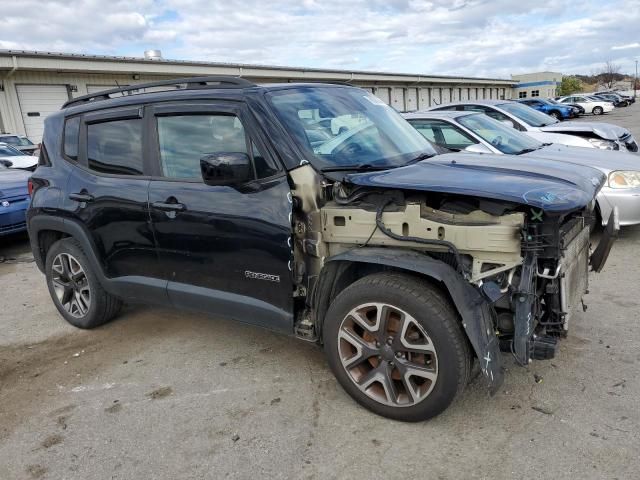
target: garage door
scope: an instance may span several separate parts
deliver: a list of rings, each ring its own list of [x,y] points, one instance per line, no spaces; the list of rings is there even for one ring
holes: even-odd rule
[[[406,91],[406,111],[414,111],[418,109],[418,96],[417,89],[413,88],[408,88]]]
[[[441,89],[439,88],[432,88],[431,91],[431,106],[436,105],[441,105],[442,103]]]
[[[29,139],[36,143],[41,142],[44,125],[44,119],[50,114],[58,111],[63,104],[69,100],[66,85],[16,85],[17,94],[26,134]]]
[[[382,101],[388,105],[390,104],[390,95],[389,88],[385,87],[377,87],[376,89],[375,87],[374,95],[381,99]]]
[[[404,112],[406,110],[405,103],[405,92],[403,88],[395,87],[391,87],[391,106],[395,109],[400,112]]]

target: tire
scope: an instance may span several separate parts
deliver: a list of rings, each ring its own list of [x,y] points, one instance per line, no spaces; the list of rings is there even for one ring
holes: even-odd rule
[[[123,304],[120,300],[106,292],[102,287],[79,243],[74,238],[64,238],[53,244],[47,253],[45,267],[45,274],[48,288],[54,304],[60,313],[70,324],[83,329],[90,329],[104,324],[116,316]]]
[[[399,273],[378,273],[363,278],[353,283],[337,296],[328,309],[323,330],[325,350],[330,367],[343,389],[362,406],[379,415],[401,421],[414,422],[427,420],[443,412],[464,389],[469,380],[472,363],[470,346],[454,308],[441,292],[425,280]],[[375,325],[387,325],[375,331]],[[385,384],[391,384],[393,388],[385,388]],[[365,329],[363,321],[369,326]]]
[[[604,112],[602,107],[597,106],[593,108],[592,113],[595,115],[602,115]]]
[[[560,112],[556,111],[552,111],[548,114],[551,116],[557,120],[562,122],[563,118]]]

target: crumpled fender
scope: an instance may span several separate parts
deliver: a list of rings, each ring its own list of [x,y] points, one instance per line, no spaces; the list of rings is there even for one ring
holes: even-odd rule
[[[497,392],[504,380],[498,339],[495,334],[490,306],[488,302],[477,289],[464,279],[455,269],[443,262],[416,251],[401,249],[367,247],[353,249],[326,259],[325,263],[345,261],[351,262],[370,263],[389,266],[421,274],[443,283],[448,291],[461,318],[463,327],[479,360],[482,372],[487,382],[489,390],[492,395]]]

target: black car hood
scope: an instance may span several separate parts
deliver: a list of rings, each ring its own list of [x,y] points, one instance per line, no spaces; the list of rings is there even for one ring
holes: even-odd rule
[[[374,187],[438,192],[472,196],[528,205],[550,212],[565,212],[583,208],[592,201],[605,181],[605,175],[598,170],[585,166],[541,159],[522,158],[511,155],[495,155],[491,154],[473,155],[462,153],[453,153],[439,156],[404,167],[381,171],[349,174],[344,179],[356,185]]]

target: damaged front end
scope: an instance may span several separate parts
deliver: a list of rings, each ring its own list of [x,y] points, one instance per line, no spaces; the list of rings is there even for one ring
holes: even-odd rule
[[[582,185],[577,179],[552,182],[548,174],[528,173],[529,188],[513,189],[514,172],[485,167],[476,177],[477,191],[461,188],[430,175],[446,165],[426,161],[387,172],[348,175],[338,179],[322,177],[307,164],[290,172],[294,186],[294,226],[296,237],[294,249],[296,281],[306,304],[297,328],[298,332],[315,332],[311,336],[317,338],[323,322],[322,291],[330,291],[345,265],[355,263],[411,271],[432,279],[446,291],[456,308],[492,393],[499,388],[503,380],[500,351],[512,352],[519,364],[525,365],[533,359],[550,359],[555,355],[558,339],[566,334],[573,311],[587,291],[594,199],[605,178],[598,172],[589,170],[590,177]],[[606,246],[595,260],[601,270],[616,230],[602,240]],[[490,176],[494,183],[500,174],[503,187],[494,185],[490,192],[482,189],[480,176]],[[460,167],[454,160],[448,167]]]

